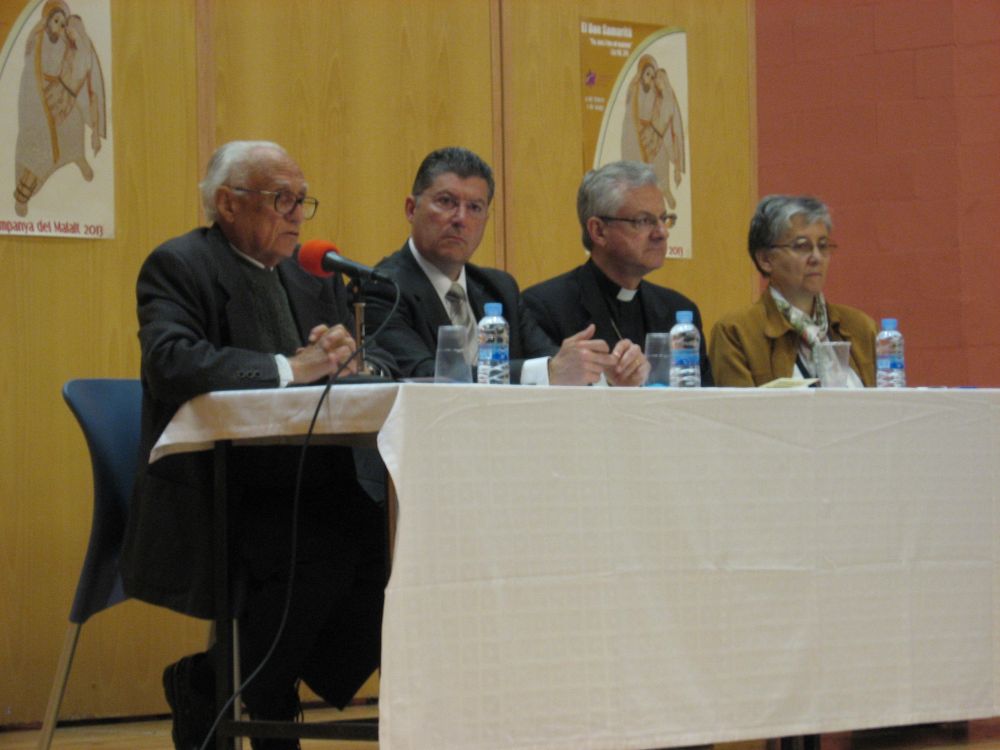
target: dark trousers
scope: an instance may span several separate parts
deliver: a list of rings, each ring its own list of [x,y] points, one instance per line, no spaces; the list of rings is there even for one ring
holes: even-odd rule
[[[381,622],[386,575],[385,524],[384,508],[362,492],[355,479],[352,456],[348,448],[310,448],[299,501],[297,530],[293,530],[292,502],[299,452],[297,447],[241,451],[230,475],[237,479],[238,519],[234,525],[239,541],[238,589],[242,679],[247,680],[274,646],[273,653],[243,692],[243,701],[254,718],[293,719],[297,708],[296,683],[300,679],[325,700],[336,707],[344,707],[379,664]],[[295,551],[290,601],[288,595],[293,543]],[[275,638],[284,617],[284,627],[275,646]],[[215,668],[211,658],[205,666]]]

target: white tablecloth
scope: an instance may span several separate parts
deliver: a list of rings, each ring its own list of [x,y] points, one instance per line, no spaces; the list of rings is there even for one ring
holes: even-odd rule
[[[656,747],[994,716],[1000,702],[1000,503],[1000,391],[651,390],[407,385],[337,387],[322,423],[325,432],[379,432],[378,443],[397,488],[399,513],[392,574],[386,593],[380,704],[382,750],[573,750]],[[183,407],[162,450],[191,450],[217,439],[303,434],[319,389],[211,394]]]
[[[300,439],[307,433],[323,390],[321,386],[253,390],[221,391],[204,394],[184,404],[175,415],[151,451],[151,462],[173,453],[206,450],[219,440],[247,440],[273,443],[289,439]],[[337,385],[331,388],[317,417],[315,434],[348,436],[377,433],[395,400],[398,384],[379,384]]]
[[[700,391],[403,386],[378,442],[396,485],[400,506],[392,577],[387,590],[380,703],[382,750],[648,748],[997,715],[998,705],[998,479],[1000,393],[993,391]]]

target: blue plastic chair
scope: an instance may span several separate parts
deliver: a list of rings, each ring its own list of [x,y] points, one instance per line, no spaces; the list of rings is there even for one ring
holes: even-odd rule
[[[93,511],[90,538],[69,617],[69,625],[46,710],[38,745],[39,750],[49,750],[81,628],[90,617],[126,599],[119,568],[119,562],[132,490],[137,470],[141,413],[141,387],[138,379],[74,379],[64,384],[63,397],[82,428],[90,453],[93,479]]]

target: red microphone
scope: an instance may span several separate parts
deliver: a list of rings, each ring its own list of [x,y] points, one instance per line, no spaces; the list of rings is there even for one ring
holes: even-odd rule
[[[300,266],[310,273],[317,276],[326,277],[338,272],[361,281],[374,280],[392,282],[386,276],[372,268],[347,259],[340,255],[338,248],[331,242],[324,240],[314,239],[306,242],[299,247],[297,256]]]

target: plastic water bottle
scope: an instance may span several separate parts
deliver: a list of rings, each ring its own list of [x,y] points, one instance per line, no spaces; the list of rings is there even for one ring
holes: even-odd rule
[[[689,310],[682,310],[676,312],[676,322],[670,332],[671,357],[670,376],[670,387],[700,387],[701,383],[700,362],[700,334],[697,328],[693,323],[693,312]]]
[[[881,322],[882,329],[876,336],[876,361],[877,373],[876,384],[878,388],[901,388],[906,386],[904,351],[904,342],[902,334],[898,331],[898,324],[896,318],[883,318]]]
[[[478,344],[477,381],[481,384],[508,384],[510,380],[509,351],[509,325],[502,315],[502,303],[491,302],[484,305],[485,316],[478,322]]]

